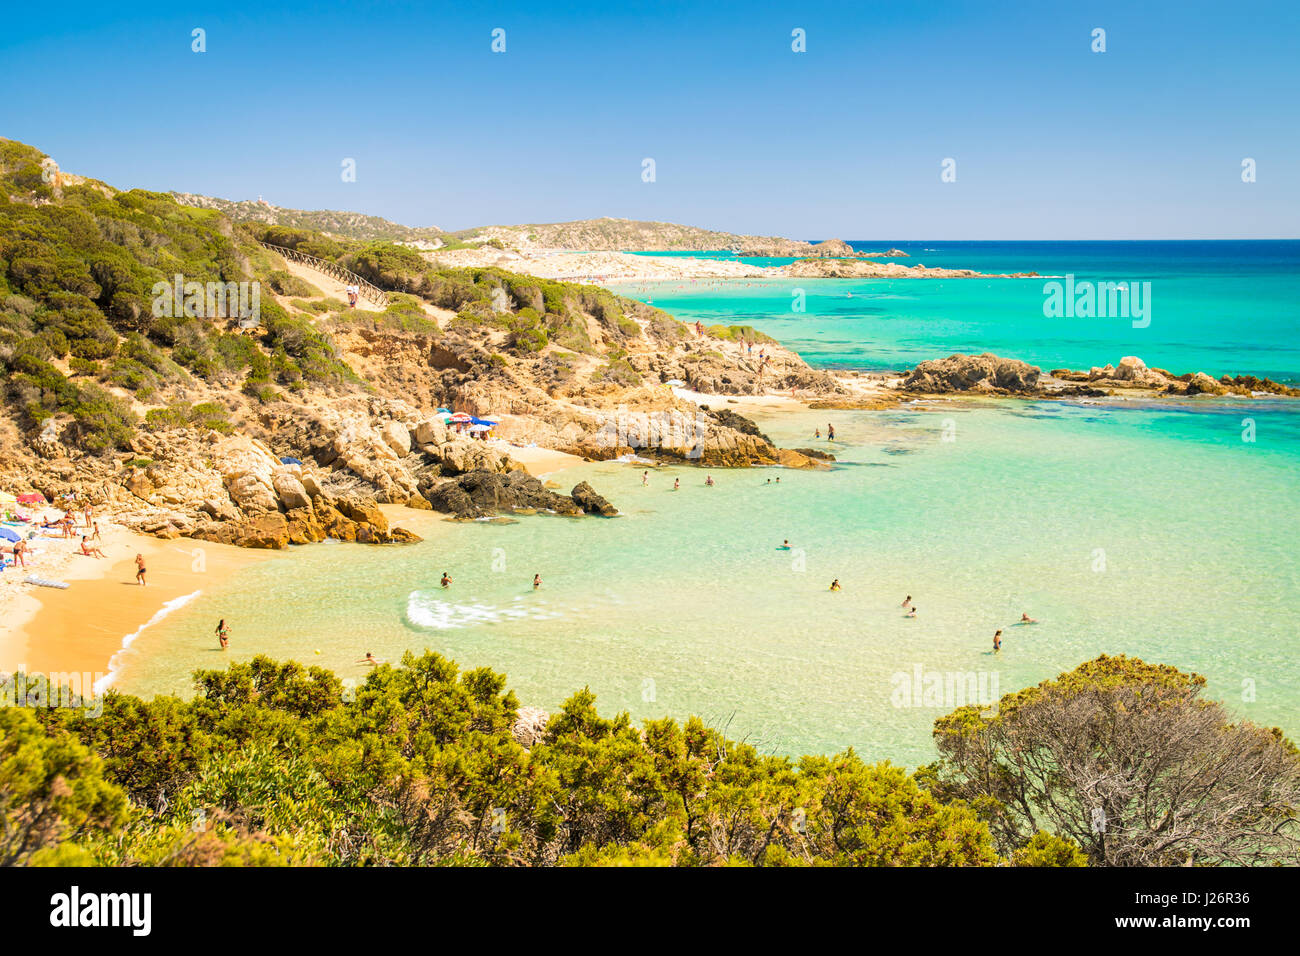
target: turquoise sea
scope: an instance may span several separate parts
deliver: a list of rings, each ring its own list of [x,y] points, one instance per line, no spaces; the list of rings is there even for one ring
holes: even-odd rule
[[[627,709],[637,718],[696,713],[769,751],[791,754],[844,749],[913,766],[932,758],[930,724],[958,702],[952,674],[999,695],[1050,677],[1100,653],[1129,654],[1199,672],[1234,714],[1300,735],[1300,408],[1287,401],[1226,399],[1189,402],[933,402],[889,412],[756,413],[769,435],[782,445],[814,445],[813,430],[835,423],[837,467],[823,474],[767,468],[713,472],[714,488],[695,467],[653,469],[644,489],[638,464],[592,463],[556,475],[565,487],[586,478],[625,512],[617,520],[529,517],[512,524],[438,525],[423,544],[398,549],[326,544],[302,548],[241,571],[144,630],[118,661],[117,686],[134,693],[186,692],[189,672],[262,653],[331,666],[351,681],[365,678],[355,660],[368,650],[387,660],[427,648],[505,672],[522,702],[553,708],[582,686],[591,686],[604,713]],[[755,324],[819,364],[884,369],[951,352],[989,349],[1046,364],[1092,365],[1134,354],[1164,368],[1243,372],[1300,380],[1296,348],[1297,244],[1284,244],[1273,267],[1240,249],[1175,265],[1137,244],[1104,244],[1136,248],[1130,259],[1057,253],[1003,259],[997,250],[916,254],[924,263],[1159,280],[1149,329],[1081,329],[1041,321],[1041,287],[1028,280],[867,282],[819,286],[804,314],[787,316],[789,291],[743,285],[632,291],[682,318]],[[225,655],[212,649],[212,628],[220,616],[233,623],[235,641]],[[919,676],[951,685],[938,699],[909,699]],[[910,593],[919,611],[905,618],[899,603]],[[1011,308],[1038,301],[1039,320]],[[1004,628],[1002,653],[991,653],[992,633]],[[449,592],[436,586],[443,569],[456,579]],[[1016,625],[1023,611],[1040,623]]]

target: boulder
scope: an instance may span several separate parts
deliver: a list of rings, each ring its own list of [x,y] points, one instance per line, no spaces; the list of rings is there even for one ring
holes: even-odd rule
[[[1201,394],[1220,395],[1227,393],[1228,389],[1219,382],[1202,372],[1197,372],[1191,378],[1186,387],[1186,394],[1191,395]]]
[[[571,497],[586,514],[598,514],[609,517],[617,515],[618,511],[615,507],[593,489],[588,482],[582,481],[572,489]]]
[[[406,457],[411,451],[411,436],[405,425],[396,421],[390,421],[380,429],[380,436],[386,445],[399,457]]]
[[[1041,369],[1018,360],[1003,358],[990,353],[985,353],[979,356],[956,354],[944,359],[925,361],[917,365],[903,382],[903,388],[908,391],[936,394],[967,391],[984,391],[992,393],[1030,394],[1037,391]]]
[[[310,509],[312,505],[312,497],[308,494],[302,481],[291,472],[286,470],[275,473],[272,477],[272,486],[285,510],[290,511],[297,509]]]
[[[446,443],[448,439],[448,432],[445,422],[441,419],[430,419],[419,422],[414,428],[414,439],[417,444],[422,445],[432,444],[439,445]]]

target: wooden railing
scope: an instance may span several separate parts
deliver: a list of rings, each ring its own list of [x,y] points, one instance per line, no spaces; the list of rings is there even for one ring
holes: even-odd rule
[[[389,303],[388,293],[363,278],[332,261],[312,256],[290,248],[280,246],[263,241],[259,241],[261,245],[289,260],[302,264],[316,271],[321,272],[347,284],[354,284],[358,286],[360,296],[386,308]]]

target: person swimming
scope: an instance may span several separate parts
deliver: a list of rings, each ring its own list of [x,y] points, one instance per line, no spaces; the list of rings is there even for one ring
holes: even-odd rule
[[[375,667],[385,662],[374,657],[372,652],[367,651],[363,658],[355,662],[359,664],[367,664],[368,666]]]
[[[448,588],[452,581],[451,576],[444,570],[440,583],[442,588]]]
[[[907,618],[916,618],[917,616],[918,608],[915,606],[910,606],[904,616]]]
[[[838,579],[834,579],[830,585],[829,588],[830,591],[837,591],[842,590]]]
[[[1022,616],[1019,623],[1024,624],[1031,624],[1038,623],[1037,620],[1030,618],[1027,613],[1022,612]]]

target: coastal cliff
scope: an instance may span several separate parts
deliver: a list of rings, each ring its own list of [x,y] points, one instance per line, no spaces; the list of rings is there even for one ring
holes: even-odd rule
[[[803,457],[777,448],[735,418],[715,413],[674,392],[673,382],[701,394],[757,394],[775,388],[822,396],[841,392],[836,381],[749,327],[690,327],[649,306],[588,286],[546,281],[498,269],[439,269],[408,246],[336,238],[311,230],[232,222],[221,210],[181,206],[172,197],[69,177],[46,183],[39,150],[0,140],[0,357],[7,379],[0,422],[0,488],[105,507],[129,527],[164,537],[186,536],[265,549],[334,538],[378,544],[415,539],[386,521],[378,505],[392,503],[473,518],[498,509],[610,515],[617,509],[589,487],[559,496],[529,476],[512,454],[528,444],[598,460],[635,452],[710,466],[770,464]],[[447,428],[444,409],[495,421],[492,442]],[[348,285],[370,281],[383,301],[346,302]]]

